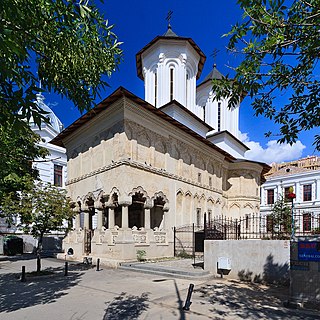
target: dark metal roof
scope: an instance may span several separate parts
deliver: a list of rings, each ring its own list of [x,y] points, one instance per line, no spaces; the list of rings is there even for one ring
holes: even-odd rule
[[[169,25],[167,30],[165,34],[162,36],[169,37],[178,37],[178,35],[172,31],[172,29],[170,25]]]
[[[198,86],[200,86],[205,83],[214,79],[219,79],[219,80],[223,78],[224,76],[220,73],[216,67],[216,63],[215,65],[214,63],[213,68],[210,72],[205,78]]]
[[[168,41],[172,40],[177,41],[187,41],[194,49],[199,55],[200,59],[198,67],[198,72],[196,77],[198,80],[200,76],[206,59],[206,56],[191,38],[180,37],[175,34],[171,29],[172,28],[168,28],[167,32],[162,36],[158,36],[156,37],[144,47],[136,54],[136,60],[137,74],[139,78],[143,80],[142,63],[142,54],[148,49],[159,41],[162,40]]]

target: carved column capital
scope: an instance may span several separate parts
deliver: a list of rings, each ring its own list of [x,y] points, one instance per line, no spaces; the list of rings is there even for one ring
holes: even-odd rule
[[[124,196],[120,198],[119,201],[119,205],[124,206],[128,206],[132,204],[132,198],[128,196]]]
[[[151,209],[153,207],[153,203],[149,200],[150,201],[147,200],[144,204],[144,209]]]

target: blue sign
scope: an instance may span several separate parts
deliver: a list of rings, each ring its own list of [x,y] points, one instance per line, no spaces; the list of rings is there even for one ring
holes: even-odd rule
[[[320,242],[314,241],[309,241],[311,242],[305,241],[299,241],[298,244],[298,258],[299,260],[310,261],[320,261]]]

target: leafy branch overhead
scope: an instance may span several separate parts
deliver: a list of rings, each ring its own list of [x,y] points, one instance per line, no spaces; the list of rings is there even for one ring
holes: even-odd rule
[[[253,99],[252,104],[256,115],[262,115],[272,120],[280,126],[279,142],[286,142],[291,144],[296,142],[301,131],[309,130],[320,126],[320,84],[319,80],[320,70],[319,66],[320,34],[320,0],[297,0],[293,1],[279,0],[237,0],[244,12],[242,24],[235,24],[226,36],[230,37],[228,50],[241,56],[242,61],[239,66],[234,69],[235,75],[233,79],[226,77],[221,80],[213,80],[213,88],[216,93],[216,99],[229,98],[229,106],[236,106],[245,93]],[[286,103],[280,105],[277,96],[288,96]],[[316,135],[314,145],[320,151],[320,135]],[[270,136],[271,132],[266,135]]]
[[[38,125],[46,116],[34,102],[35,94],[39,92],[37,85],[41,79],[42,91],[51,91],[62,95],[71,100],[80,111],[88,110],[99,93],[107,84],[103,76],[108,76],[117,68],[122,56],[122,51],[119,46],[121,44],[113,32],[113,26],[106,21],[90,1],[46,0],[1,0],[0,5],[0,60],[1,66],[0,81],[0,123],[7,121],[24,125],[23,118],[28,120],[32,117]]]

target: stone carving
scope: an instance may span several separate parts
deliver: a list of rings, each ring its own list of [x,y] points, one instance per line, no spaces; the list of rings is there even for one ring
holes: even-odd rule
[[[113,244],[117,243],[116,242],[117,237],[118,239],[119,233],[115,227],[116,230],[111,231],[111,243]]]
[[[166,232],[164,231],[154,231],[154,234],[155,242],[159,244],[163,244],[166,243]]]
[[[132,234],[134,242],[137,243],[146,243],[147,241],[147,235],[145,231],[133,230]]]

